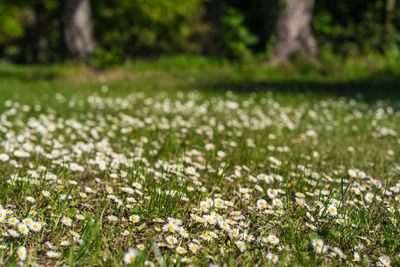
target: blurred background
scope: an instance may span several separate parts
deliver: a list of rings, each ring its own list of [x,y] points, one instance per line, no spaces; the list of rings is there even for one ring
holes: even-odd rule
[[[188,59],[185,66],[199,63],[189,59],[194,57],[237,65],[242,72],[251,69],[253,65],[267,69],[282,63],[287,67],[274,73],[288,71],[288,64],[296,66],[294,72],[309,73],[321,77],[337,75],[344,77],[350,76],[358,80],[368,77],[387,79],[397,77],[400,72],[400,4],[397,0],[252,0],[245,1],[234,0],[91,0],[0,0],[0,62],[4,65],[56,65],[81,63],[94,69],[101,70],[145,60],[152,61],[179,55],[180,61]],[[399,83],[391,80],[392,89]],[[350,75],[359,72],[363,75]]]
[[[2,61],[17,63],[55,63],[67,60],[84,60],[98,67],[121,63],[138,58],[151,58],[173,54],[198,54],[232,59],[249,60],[252,56],[264,60],[269,60],[275,55],[281,61],[294,57],[297,51],[307,56],[358,57],[379,54],[397,57],[400,51],[400,6],[396,0],[296,0],[251,0],[247,1],[233,0],[98,0],[94,1],[84,0],[1,0],[0,5],[0,57]],[[295,46],[283,48],[290,51],[280,51],[279,46]]]

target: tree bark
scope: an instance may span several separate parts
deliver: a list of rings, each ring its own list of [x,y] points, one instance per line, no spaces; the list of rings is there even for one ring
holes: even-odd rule
[[[312,33],[312,28],[311,24],[312,16],[312,11],[315,1],[316,0],[288,0],[287,6],[278,18],[276,33],[277,40],[274,49],[274,55],[276,60],[280,62],[288,62],[293,54],[299,51],[309,58],[314,58],[317,53],[317,45]]]
[[[80,61],[85,59],[92,53],[96,46],[95,39],[94,41],[90,5],[89,0],[61,0],[60,11],[61,32],[63,44],[66,49],[67,55],[71,59]]]

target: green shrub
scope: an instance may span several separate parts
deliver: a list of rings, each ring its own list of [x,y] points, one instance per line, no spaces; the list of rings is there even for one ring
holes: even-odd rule
[[[249,46],[257,43],[258,38],[247,29],[244,24],[244,17],[240,12],[233,8],[229,8],[226,13],[221,19],[222,23],[222,29],[221,34],[219,38],[219,42],[221,47],[222,55],[226,56],[230,58],[241,59],[249,59],[252,53]]]
[[[202,8],[201,4],[203,0],[103,0],[99,1],[92,1],[94,25],[97,40],[102,47],[110,51],[119,50],[126,56],[137,57],[141,57],[164,54],[194,52],[199,52],[202,48],[202,40],[207,32],[207,25],[201,21],[202,15]]]
[[[122,51],[115,48],[110,51],[102,48],[99,48],[94,51],[89,60],[89,63],[94,67],[100,69],[105,69],[122,63],[124,58],[123,56],[123,52]]]

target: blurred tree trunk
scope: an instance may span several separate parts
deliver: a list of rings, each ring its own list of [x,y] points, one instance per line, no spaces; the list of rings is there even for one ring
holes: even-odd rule
[[[33,62],[42,64],[48,62],[48,43],[46,35],[47,28],[48,22],[49,24],[47,11],[45,7],[43,2],[38,1],[34,8],[36,19],[35,25],[33,26],[32,35],[33,41],[32,39],[33,55]]]
[[[91,15],[90,4],[89,0],[61,0],[60,11],[61,31],[63,44],[66,49],[67,55],[71,59],[80,61],[85,59],[92,53],[96,46],[95,39],[94,41]]]
[[[277,61],[282,62],[289,61],[291,56],[298,51],[302,52],[306,56],[313,59],[317,53],[317,45],[312,33],[312,27],[311,23],[312,17],[312,12],[315,0],[288,0],[285,8],[278,19],[276,30],[276,35],[277,39],[274,48],[274,56]]]

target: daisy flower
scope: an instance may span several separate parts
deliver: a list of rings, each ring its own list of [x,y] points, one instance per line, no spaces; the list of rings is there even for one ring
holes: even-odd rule
[[[129,217],[129,220],[134,223],[138,223],[140,221],[140,217],[137,215],[133,215]]]
[[[1,153],[3,154],[0,154],[0,160],[4,162],[8,161],[9,159],[9,155],[5,154]]]
[[[230,227],[229,223],[228,223],[225,221],[222,220],[218,222],[218,225],[224,230],[229,231]]]
[[[29,226],[31,230],[36,231],[34,232],[38,232],[42,229],[42,225],[40,223],[36,222],[32,222],[30,226]]]
[[[204,218],[208,225],[209,224],[214,225],[216,222],[214,216],[209,215],[205,215]]]
[[[186,249],[180,246],[179,245],[176,249],[176,251],[180,254],[184,254],[188,251]]]
[[[25,261],[27,256],[27,249],[23,246],[22,246],[18,248],[17,253],[18,257],[21,261]]]
[[[27,225],[29,225],[27,226],[31,225],[32,222],[33,224],[33,220],[30,218],[25,218],[27,219],[23,219],[22,222]]]
[[[138,243],[137,248],[142,251],[145,249],[145,245],[141,244],[139,244]]]
[[[193,252],[192,253],[196,254],[199,249],[199,246],[193,243],[189,243],[188,245],[189,249]]]
[[[79,214],[78,213],[75,217],[76,219],[81,220],[85,220],[85,217],[83,215]]]
[[[337,209],[336,205],[332,204],[328,206],[328,211],[331,216],[336,216],[337,214]]]
[[[389,257],[384,255],[384,256],[379,257],[379,263],[384,266],[390,266],[391,262],[390,258]]]
[[[299,197],[295,199],[297,204],[300,206],[304,206],[305,205],[305,201],[304,198],[299,198]]]
[[[240,233],[239,230],[240,229],[234,228],[236,229],[232,229],[230,232],[230,235],[233,237],[238,237]]]
[[[167,223],[169,224],[164,225],[162,229],[165,232],[169,231],[170,232],[174,232],[179,231],[179,229],[180,227],[172,223]]]
[[[355,187],[351,189],[354,194],[359,195],[361,192],[359,188],[357,188]]]
[[[242,241],[236,241],[235,243],[239,250],[242,252],[245,250],[246,246],[244,242]]]
[[[132,183],[132,186],[137,189],[140,190],[142,189],[142,185],[136,182]]]
[[[183,222],[179,219],[172,218],[168,218],[168,222],[178,226],[180,226],[182,223]]]
[[[279,243],[279,239],[273,234],[269,234],[271,235],[267,235],[269,236],[265,238],[264,241],[275,245]]]
[[[131,233],[127,230],[125,230],[121,232],[122,237],[123,236],[126,236],[130,234]]]
[[[63,216],[62,220],[61,221],[64,225],[69,226],[73,225],[72,224],[72,220],[71,218],[67,216]]]
[[[268,197],[272,199],[276,198],[277,194],[278,196],[279,191],[275,189],[271,188],[270,187],[267,191]]]
[[[184,257],[182,259],[181,257],[181,262],[186,263],[188,264],[192,262],[192,260],[190,258]]]
[[[270,253],[269,252],[266,256],[267,259],[271,260],[274,264],[278,262],[279,259],[277,255]]]
[[[36,202],[36,200],[32,197],[28,196],[27,198],[26,196],[26,200],[32,203]]]
[[[240,216],[241,215],[241,211],[232,211],[230,214],[234,216]]]
[[[308,219],[312,222],[316,221],[315,220],[313,216],[308,212],[307,211],[306,215]]]
[[[19,237],[19,233],[16,231],[12,229],[9,229],[7,230],[8,234],[12,237],[16,237],[14,238]]]
[[[346,255],[344,254],[342,250],[337,247],[333,247],[332,250],[335,254],[336,255],[337,255],[342,259],[346,259]]]
[[[317,253],[325,253],[327,250],[327,246],[325,246],[323,240],[318,238],[312,240],[312,244]]]
[[[18,228],[21,233],[25,235],[27,235],[29,233],[29,229],[27,225],[23,223],[19,223],[21,224],[18,224]]]
[[[137,250],[131,248],[124,254],[124,258],[123,259],[125,264],[130,264],[134,262],[135,262],[135,261],[137,254]]]
[[[66,240],[59,243],[61,244],[59,245],[63,246],[67,246],[71,243],[70,242]]]
[[[188,232],[182,227],[181,227],[179,231],[180,235],[185,238],[188,238],[189,236]]]
[[[374,198],[374,194],[373,194],[369,192],[365,195],[365,201],[369,203],[371,203],[372,202]]]
[[[8,223],[12,225],[16,225],[20,222],[17,218],[13,217],[9,219],[8,222]]]
[[[205,145],[205,149],[208,151],[213,150],[215,147],[215,145],[211,143],[209,143]],[[2,155],[4,155],[3,153]]]
[[[272,202],[274,206],[278,206],[279,207],[283,206],[283,203],[280,199],[276,198],[272,200]]]
[[[108,215],[107,218],[109,221],[114,222],[118,221],[118,218],[117,217],[112,215]]]
[[[360,260],[360,256],[358,252],[354,252],[353,257],[353,262],[360,262],[361,258]]]
[[[51,250],[49,251],[47,251],[46,254],[49,258],[59,258],[61,255],[61,253]]]
[[[153,267],[156,265],[152,262],[147,260],[144,262],[144,266],[149,267]]]
[[[165,247],[166,245],[167,244],[163,242],[159,242],[157,245],[160,247]]]
[[[212,239],[211,235],[207,232],[205,233],[204,233],[199,237],[202,239],[206,241],[211,241]]]
[[[306,222],[306,226],[313,230],[314,231],[318,230],[316,229],[318,228],[313,225],[314,224],[307,223]]]
[[[169,236],[167,236],[165,240],[171,245],[173,245],[177,243],[177,238],[171,235]]]
[[[263,199],[259,199],[257,202],[257,208],[260,209],[265,209],[267,204],[267,201]]]

